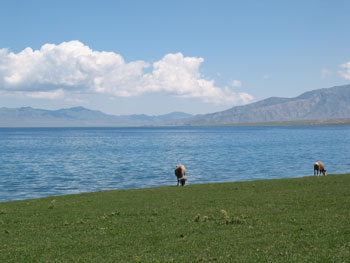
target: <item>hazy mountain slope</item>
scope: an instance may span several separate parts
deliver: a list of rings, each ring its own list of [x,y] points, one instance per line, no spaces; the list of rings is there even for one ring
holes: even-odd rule
[[[295,98],[281,98],[273,97],[243,106],[234,107],[227,110],[210,114],[200,115],[193,116],[189,114],[178,112],[157,116],[150,116],[141,114],[137,115],[114,116],[103,113],[99,111],[90,110],[82,107],[78,107],[53,111],[36,109],[29,107],[12,109],[6,108],[0,108],[0,127],[63,126],[127,126],[150,125],[196,125],[229,124],[276,122],[337,119],[343,118],[345,119],[350,118],[350,85],[336,87],[316,90],[306,92]]]
[[[192,115],[184,113],[176,112],[168,114],[156,116],[140,115],[130,115],[118,116],[110,115],[97,111],[87,109],[82,107],[78,107],[66,109],[62,109],[53,111],[48,110],[36,109],[29,107],[25,107],[21,108],[0,108],[0,127],[36,127],[67,126],[133,126],[156,123],[184,118],[192,116]]]
[[[277,98],[273,97],[247,105],[235,107],[227,110],[210,114],[201,115],[197,115],[189,119],[174,121],[173,125],[195,125],[249,123],[274,122],[304,120],[320,120],[342,118],[350,118],[350,85],[336,87],[316,90],[304,93],[297,97],[293,98]]]

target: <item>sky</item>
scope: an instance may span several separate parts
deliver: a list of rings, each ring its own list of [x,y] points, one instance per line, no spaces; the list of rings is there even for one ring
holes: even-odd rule
[[[311,90],[350,84],[350,1],[332,0],[285,1],[183,0],[170,1],[158,0],[91,1],[87,0],[34,1],[1,0],[0,8],[0,107],[31,107],[51,110],[81,106],[115,115],[138,114],[156,115],[179,111],[195,114],[202,114],[219,111],[271,97],[294,97]]]

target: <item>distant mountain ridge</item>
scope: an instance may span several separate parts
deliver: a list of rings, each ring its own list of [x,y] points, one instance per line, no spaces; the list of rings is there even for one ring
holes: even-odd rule
[[[241,106],[234,107],[224,111],[202,115],[197,115],[187,119],[182,120],[170,121],[169,124],[176,125],[222,125],[231,124],[277,122],[333,119],[350,118],[350,84],[344,86],[340,86],[315,90],[306,92],[294,98],[284,98],[272,97],[253,103]]]
[[[66,109],[52,110],[35,109],[30,107],[14,108],[4,108],[0,108],[0,127],[67,127],[110,126],[134,126],[164,122],[179,119],[187,118],[193,115],[181,112],[173,112],[168,114],[156,116],[152,116],[140,114],[116,116],[114,115],[109,115],[99,111],[87,109],[83,107],[75,107]]]
[[[35,109],[30,107],[16,108],[0,108],[0,127],[90,127],[105,126],[109,127],[118,126],[158,126],[162,125],[171,126],[214,125],[247,124],[257,123],[260,125],[267,123],[290,122],[311,120],[317,123],[325,123],[324,120],[346,119],[350,119],[350,85],[320,89],[306,92],[294,98],[286,98],[272,97],[246,105],[234,107],[224,111],[201,115],[192,115],[180,112],[175,112],[163,115],[156,116],[152,116],[141,114],[117,116],[106,114],[100,111],[90,110],[83,107],[78,107],[56,110],[49,110]]]

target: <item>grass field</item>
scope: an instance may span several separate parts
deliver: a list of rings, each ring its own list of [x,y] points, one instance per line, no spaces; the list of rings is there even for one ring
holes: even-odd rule
[[[0,262],[350,262],[350,174],[321,177],[308,177],[289,179],[195,185],[190,185],[183,187],[165,187],[131,190],[108,191],[75,195],[0,203]]]

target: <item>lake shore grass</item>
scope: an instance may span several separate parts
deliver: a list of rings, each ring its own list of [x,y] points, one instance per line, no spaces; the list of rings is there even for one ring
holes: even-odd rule
[[[163,187],[143,189],[108,191],[0,203],[0,262],[349,262],[350,254],[350,174],[321,177],[310,177],[242,182]]]

